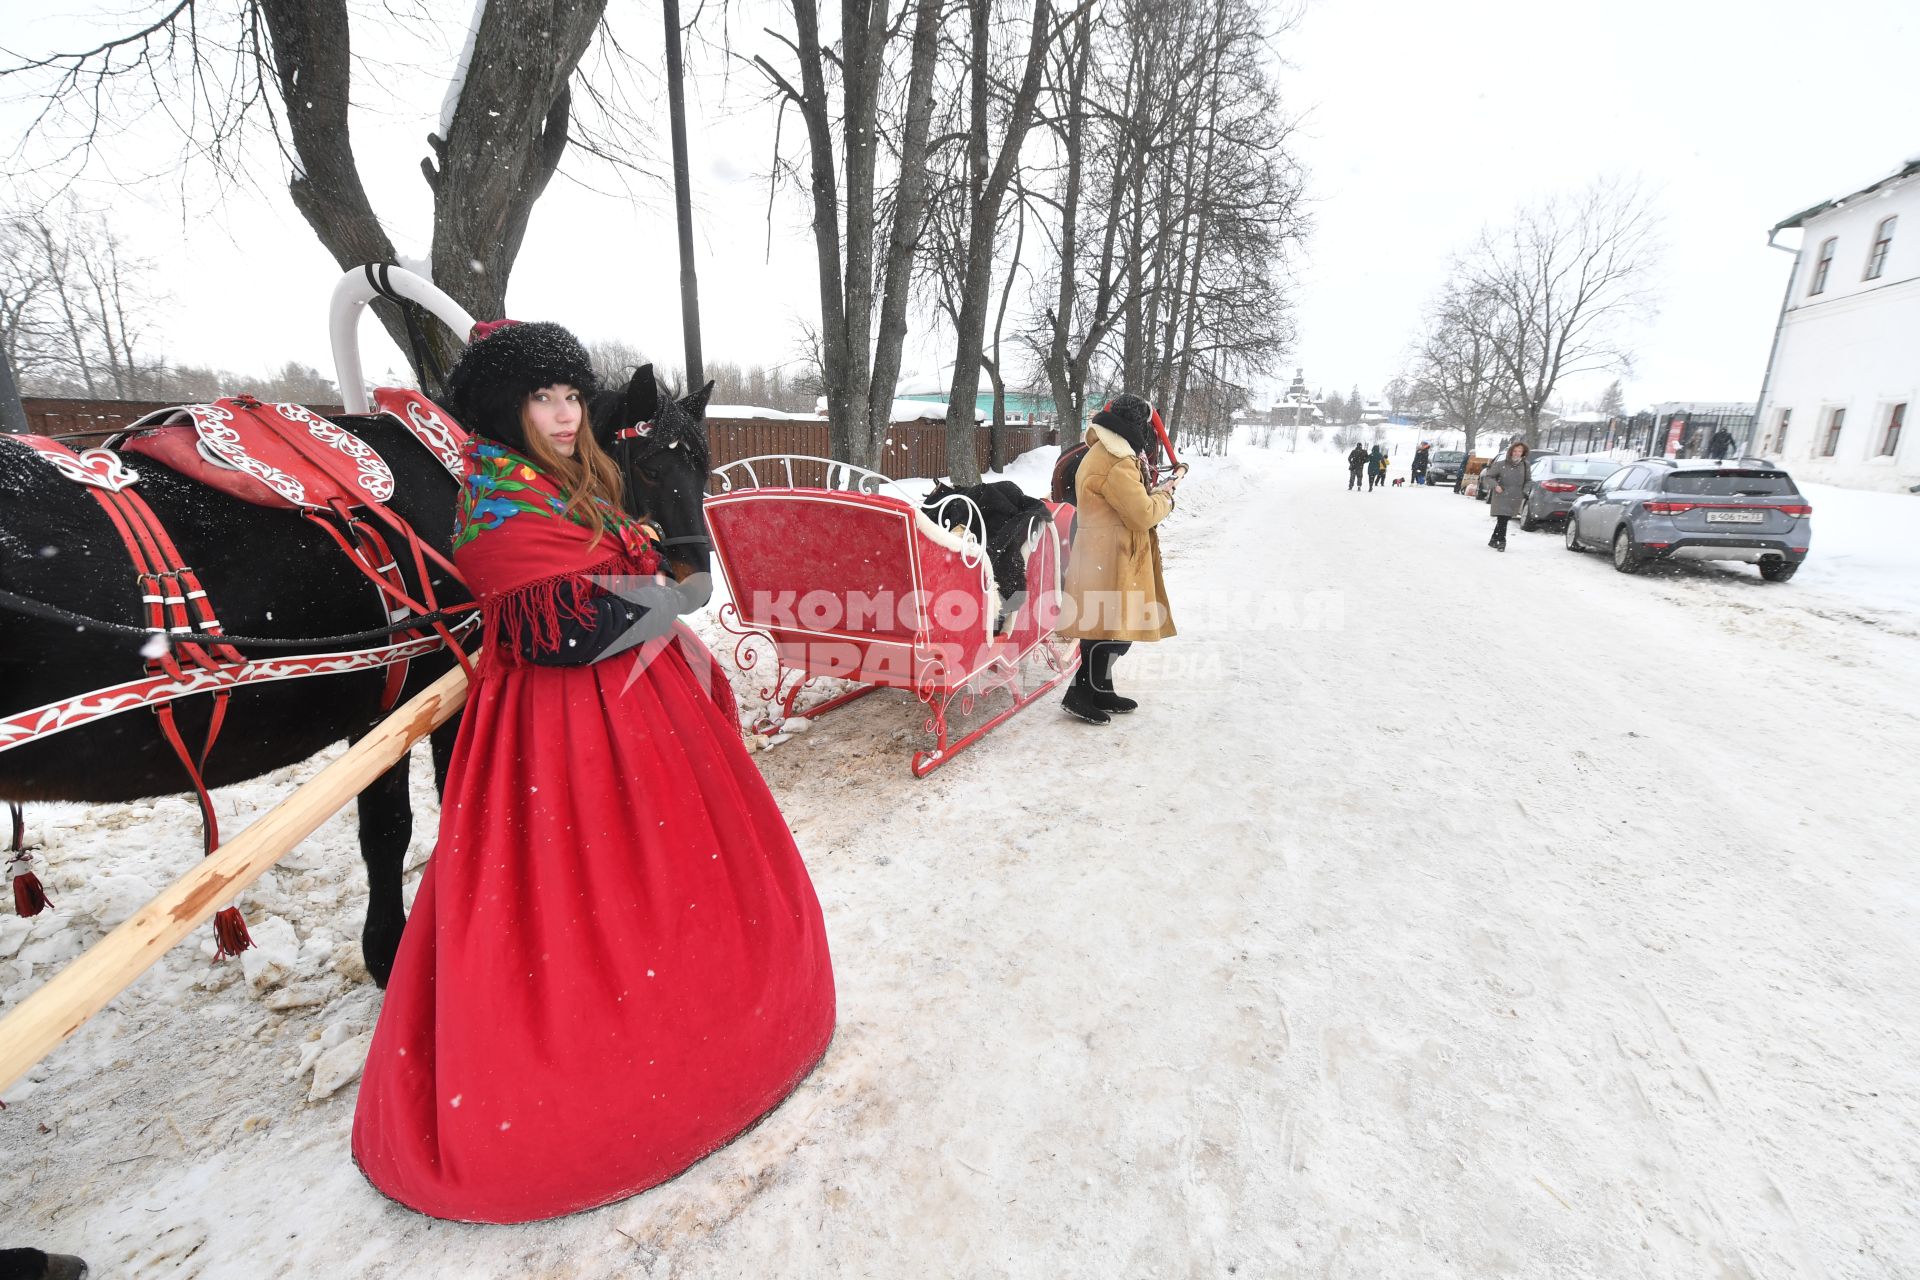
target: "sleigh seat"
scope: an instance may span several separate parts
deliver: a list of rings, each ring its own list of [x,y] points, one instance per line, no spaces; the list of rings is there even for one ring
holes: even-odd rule
[[[1078,655],[1055,638],[1062,574],[1061,522],[1071,510],[1038,527],[1025,549],[1028,590],[1011,600],[1002,599],[983,545],[963,532],[970,524],[984,528],[977,511],[939,511],[929,520],[913,497],[883,475],[823,459],[783,455],[740,460],[715,472],[721,491],[705,501],[710,534],[731,595],[720,611],[721,625],[740,638],[735,656],[744,670],[753,668],[763,647],[771,649],[776,674],[765,694],[777,707],[756,729],[771,735],[789,718],[811,719],[879,688],[906,689],[927,707],[935,745],[912,756],[912,772],[922,777],[1049,690],[1071,671]],[[948,712],[968,715],[978,702],[1004,689],[1012,704],[963,736],[952,736]],[[795,709],[802,690],[819,679],[850,680],[859,686],[807,710]],[[1042,667],[1037,685],[1024,669],[1032,656]],[[956,494],[947,503],[973,505]]]

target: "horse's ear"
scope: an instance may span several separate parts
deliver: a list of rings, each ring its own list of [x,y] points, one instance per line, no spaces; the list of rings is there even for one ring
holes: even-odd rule
[[[626,427],[653,421],[657,415],[659,407],[659,390],[652,365],[648,364],[635,369],[626,390],[625,407]]]
[[[704,421],[706,410],[716,383],[710,379],[700,390],[682,398],[677,403],[697,421]]]

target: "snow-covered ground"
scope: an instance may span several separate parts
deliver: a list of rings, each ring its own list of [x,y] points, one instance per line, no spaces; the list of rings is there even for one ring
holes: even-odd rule
[[[265,947],[236,966],[181,947],[9,1095],[0,1120],[0,1197],[7,1240],[80,1251],[106,1276],[789,1276],[1896,1277],[1920,1273],[1920,860],[1913,852],[1911,762],[1920,751],[1920,601],[1914,598],[1912,510],[1817,492],[1815,559],[1793,584],[1686,567],[1634,577],[1517,529],[1505,556],[1487,550],[1484,507],[1436,489],[1348,493],[1337,457],[1246,450],[1198,464],[1164,536],[1179,638],[1133,651],[1117,671],[1143,708],[1102,731],[1036,706],[924,781],[906,771],[922,718],[903,693],[876,693],[758,758],[793,825],[825,906],[840,991],[840,1031],[820,1070],[764,1124],[671,1184],[606,1210],[520,1229],[432,1223],[382,1200],[347,1158],[355,1067],[379,1000],[355,958],[363,889],[348,816],[330,823],[243,899]],[[59,909],[31,923],[0,916],[0,1002],[10,1005],[195,857],[192,806],[172,799],[146,806],[30,810]],[[223,829],[236,830],[316,765],[222,793]],[[432,845],[430,771],[416,761],[416,866]]]

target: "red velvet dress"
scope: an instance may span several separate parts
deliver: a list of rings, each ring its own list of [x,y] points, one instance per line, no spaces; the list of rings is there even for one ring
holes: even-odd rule
[[[739,1134],[779,1103],[823,1056],[834,1028],[835,994],[820,907],[783,817],[741,742],[728,695],[716,696],[710,659],[682,628],[679,643],[574,667],[522,663],[502,637],[592,594],[586,574],[652,569],[652,552],[632,539],[610,554],[557,512],[537,482],[518,491],[530,500],[508,515],[486,511],[487,485],[465,496],[455,557],[487,610],[488,655],[467,705],[445,789],[438,843],[417,896],[371,1045],[354,1118],[353,1155],[371,1182],[391,1199],[438,1218],[501,1223],[546,1219],[619,1200],[666,1180]]]

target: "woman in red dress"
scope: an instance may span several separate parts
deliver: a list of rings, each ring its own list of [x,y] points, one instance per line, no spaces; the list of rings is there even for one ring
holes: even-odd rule
[[[455,415],[474,434],[456,527],[455,560],[482,605],[486,652],[464,714],[444,790],[438,844],[421,883],[371,1045],[355,1114],[352,1152],[376,1189],[432,1217],[503,1224],[551,1218],[615,1201],[667,1180],[738,1135],[779,1103],[824,1055],[835,1023],[834,986],[820,908],[786,823],[741,742],[733,715],[705,686],[707,656],[688,642],[623,648],[639,610],[590,581],[603,575],[647,576],[659,568],[649,529],[621,511],[619,474],[590,431],[584,407],[595,381],[584,349],[558,325],[504,327],[469,347],[449,381]]]

